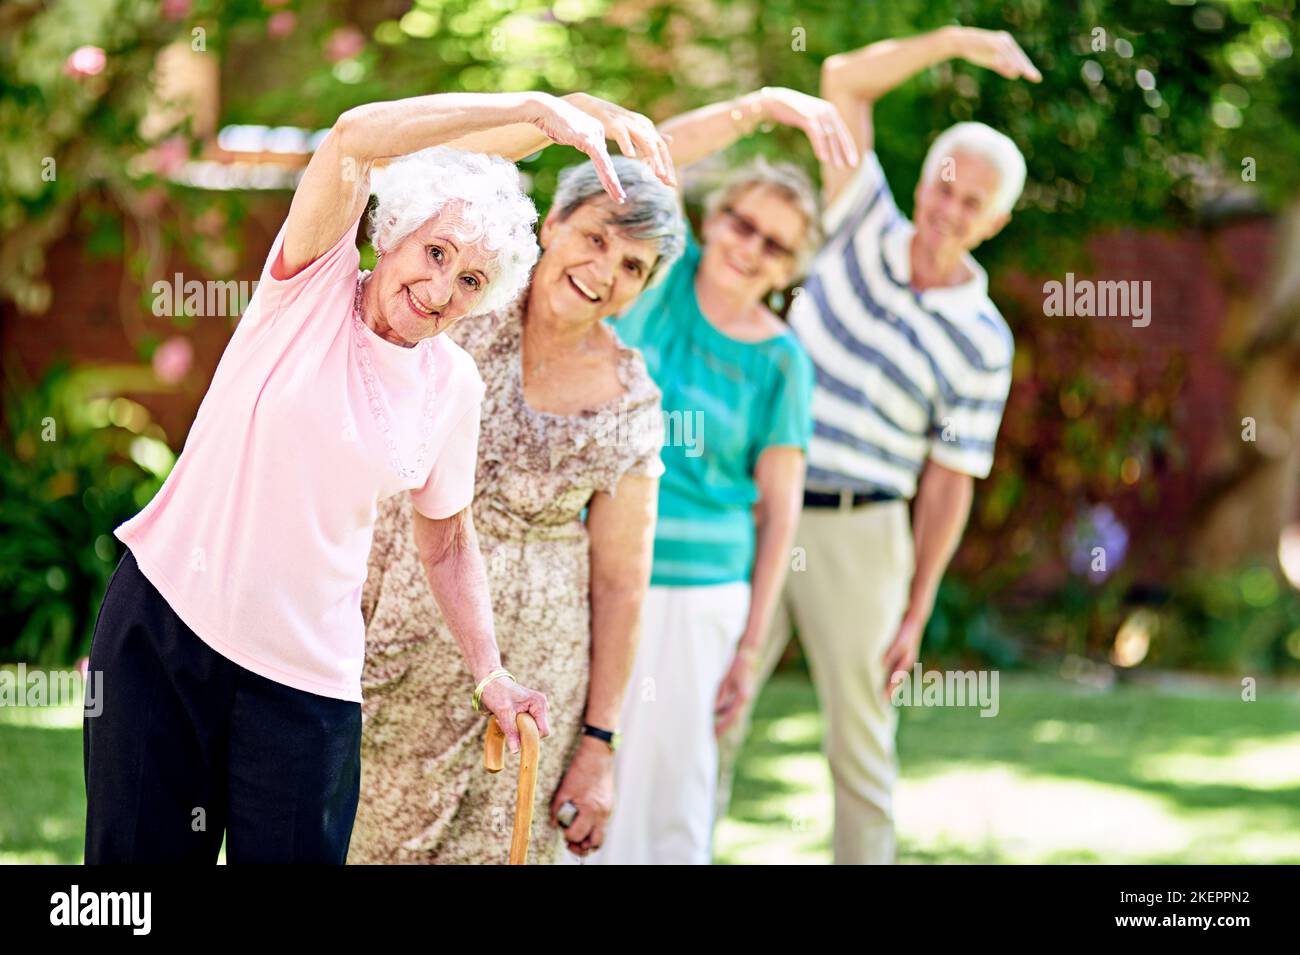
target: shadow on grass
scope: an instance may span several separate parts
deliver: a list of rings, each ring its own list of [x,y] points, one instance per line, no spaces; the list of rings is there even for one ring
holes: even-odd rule
[[[998,716],[986,719],[974,708],[906,708],[900,713],[899,861],[921,863],[1271,862],[1300,860],[1300,701],[1294,693],[1262,692],[1258,702],[1243,702],[1233,686],[1191,694],[1125,684],[1108,691],[1089,691],[1051,678],[1002,673]],[[738,770],[729,817],[718,826],[718,861],[730,863],[788,858],[808,862],[829,862],[830,776],[819,753],[824,727],[807,676],[797,672],[779,675],[763,692]],[[816,807],[817,818],[792,826],[801,814],[791,806]]]
[[[954,763],[979,761],[1017,764],[1033,773],[1127,787],[1158,796],[1188,810],[1223,809],[1276,809],[1295,814],[1300,825],[1300,762],[1287,774],[1294,784],[1271,784],[1251,770],[1265,768],[1250,757],[1250,747],[1279,742],[1300,759],[1300,700],[1293,695],[1246,703],[1233,691],[1182,696],[1135,686],[1121,686],[1107,692],[1087,691],[1033,676],[1011,679],[997,718],[982,718],[974,711],[913,709],[902,714],[898,753],[910,779],[949,771]],[[1198,766],[1205,772],[1230,773],[1236,780],[1192,777]],[[1173,769],[1175,778],[1161,778],[1162,766],[1166,774]]]
[[[1300,698],[1262,691],[1259,702],[1243,703],[1231,689],[1184,694],[1131,685],[1097,693],[1047,678],[1003,673],[998,716],[982,719],[975,709],[911,708],[900,713],[899,861],[917,863],[1300,862]],[[832,805],[829,777],[820,749],[824,728],[813,689],[804,673],[782,673],[764,689],[738,769],[730,815],[719,826],[717,861],[727,863],[762,861],[828,862]],[[0,707],[0,863],[81,862],[85,810],[79,711],[40,713]]]

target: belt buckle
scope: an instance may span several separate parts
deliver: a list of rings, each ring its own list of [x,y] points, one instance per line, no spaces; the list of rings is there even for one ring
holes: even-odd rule
[[[841,489],[839,493],[839,511],[844,512],[851,511],[853,507],[853,501],[854,493],[850,490],[845,490]]]

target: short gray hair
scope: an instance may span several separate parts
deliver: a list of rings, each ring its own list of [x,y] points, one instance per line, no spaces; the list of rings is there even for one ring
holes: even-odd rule
[[[1019,148],[1009,137],[985,124],[977,122],[962,122],[949,127],[935,139],[926,155],[922,172],[922,181],[927,182],[935,175],[942,162],[956,152],[964,152],[987,159],[998,172],[999,182],[992,200],[991,211],[1000,214],[1010,214],[1023,191],[1027,173],[1025,160]]]
[[[535,233],[536,207],[522,189],[516,165],[501,157],[435,146],[402,157],[372,173],[372,189],[377,199],[370,220],[372,238],[377,249],[388,250],[399,244],[452,201],[463,203],[454,226],[458,236],[485,249],[494,268],[482,297],[469,315],[498,311],[516,299],[526,287],[539,254]]]
[[[799,166],[786,162],[773,163],[759,156],[725,175],[720,185],[709,192],[704,201],[704,214],[707,219],[749,190],[761,187],[771,189],[794,206],[804,217],[807,224],[803,241],[796,251],[796,279],[804,274],[822,243],[821,206],[817,191],[808,175]]]
[[[658,240],[658,257],[648,277],[647,287],[659,282],[682,253],[685,245],[685,223],[677,192],[656,178],[646,162],[613,155],[612,161],[627,198],[624,206],[617,206],[608,223],[632,238],[640,240]],[[593,164],[589,161],[563,169],[560,173],[552,207],[562,222],[586,202],[606,193]]]

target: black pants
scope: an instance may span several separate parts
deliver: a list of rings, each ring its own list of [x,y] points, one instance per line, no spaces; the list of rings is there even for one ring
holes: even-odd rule
[[[345,863],[359,796],[361,720],[360,705],[294,689],[252,673],[212,650],[192,632],[142,573],[129,549],[111,578],[95,627],[88,668],[102,673],[102,713],[84,720],[84,753],[87,796],[85,863],[215,863],[225,833],[228,863]]]

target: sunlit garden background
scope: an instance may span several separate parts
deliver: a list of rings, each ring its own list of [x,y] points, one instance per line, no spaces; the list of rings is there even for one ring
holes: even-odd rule
[[[1028,157],[1029,187],[1008,229],[978,253],[1016,338],[1015,377],[992,476],[980,483],[970,525],[922,647],[925,666],[995,669],[1001,674],[999,715],[983,719],[976,708],[904,710],[897,805],[901,862],[1300,862],[1300,849],[1300,152],[1300,76],[1294,2],[1050,2],[1042,0],[858,3],[739,0],[326,0],[11,0],[0,9],[0,665],[70,669],[86,656],[100,597],[122,550],[110,531],[150,499],[174,461],[237,315],[157,314],[157,282],[256,279],[317,133],[358,103],[449,90],[586,90],[659,119],[768,84],[815,92],[821,60],[836,52],[954,22],[1011,31],[1045,76],[1041,86],[1012,83],[960,63],[927,70],[876,106],[877,150],[904,207],[932,136],[955,120],[977,118],[1011,134]],[[718,846],[720,862],[828,862],[831,801],[815,698],[796,645],[762,699]],[[84,814],[79,709],[0,706],[0,862],[80,862]],[[1067,277],[1151,281],[1152,323],[1045,316],[1042,285]],[[814,166],[805,141],[785,129],[738,143],[726,161],[765,151]],[[544,213],[559,170],[579,155],[557,147],[521,163]]]

